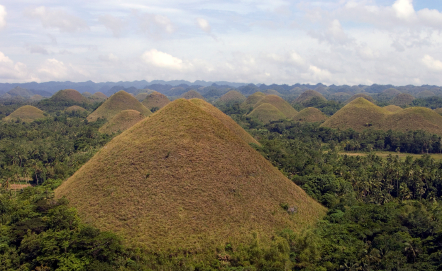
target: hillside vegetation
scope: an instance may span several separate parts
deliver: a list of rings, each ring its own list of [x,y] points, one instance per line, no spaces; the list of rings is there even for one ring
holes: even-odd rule
[[[396,95],[391,101],[391,102],[393,105],[402,106],[413,104],[412,103],[415,98],[412,95],[404,93],[403,93]]]
[[[242,108],[247,108],[245,109],[252,108],[253,108],[259,100],[265,96],[265,94],[261,92],[256,92],[251,95],[249,95],[246,99],[241,105]]]
[[[318,109],[317,108],[309,107],[302,110],[293,117],[293,120],[301,122],[321,122],[326,120],[327,118],[327,116]]]
[[[435,134],[442,135],[442,116],[430,109],[422,107],[410,107],[402,110],[394,114],[387,116],[380,126],[381,129],[386,130],[392,130],[406,132],[404,131],[423,130]]]
[[[142,102],[142,104],[148,108],[149,110],[153,110],[154,108],[159,109],[160,109],[169,103],[170,103],[170,101],[165,95],[155,91],[150,94],[146,96],[146,97]]]
[[[362,93],[357,93],[359,94],[356,94],[350,97],[346,102],[347,104],[351,102],[356,99],[361,98],[363,98],[368,101],[374,103],[374,101],[373,97],[370,96],[366,94]]]
[[[121,132],[126,130],[145,118],[146,117],[139,112],[140,111],[132,110],[123,110],[102,126],[99,130],[99,132],[104,133],[110,134],[115,133],[121,131]]]
[[[189,99],[187,100],[195,98],[201,99],[205,99],[204,98],[201,94],[194,90],[189,90],[191,91],[186,92],[180,96],[182,97],[180,98]]]
[[[45,117],[43,111],[33,106],[27,105],[26,105],[17,109],[9,115],[7,117],[3,118],[3,121],[15,121],[19,120],[25,122],[31,122],[35,120],[40,119]]]
[[[268,103],[263,103],[258,106],[251,111],[247,116],[255,118],[265,124],[270,122],[288,118],[280,111],[280,110],[273,105]]]
[[[294,101],[295,103],[304,104],[308,102],[312,99],[314,98],[318,98],[322,100],[326,100],[326,99],[323,95],[318,92],[314,90],[308,90],[304,92]]]
[[[246,97],[244,95],[237,91],[233,90],[231,90],[219,98],[217,101],[218,102],[227,104],[232,103],[243,103],[246,99]]]
[[[254,108],[256,108],[263,104],[267,103],[272,105],[275,106],[278,110],[284,114],[286,118],[292,118],[298,113],[290,104],[280,97],[275,95],[267,95],[263,97],[254,105]]]

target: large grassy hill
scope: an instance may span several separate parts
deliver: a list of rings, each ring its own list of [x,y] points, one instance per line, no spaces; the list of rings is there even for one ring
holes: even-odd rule
[[[9,115],[7,117],[3,118],[3,121],[13,121],[20,120],[26,122],[31,122],[37,119],[40,119],[45,117],[43,111],[33,106],[27,105],[26,105],[19,108],[14,111]]]
[[[259,101],[261,99],[266,96],[265,95],[265,94],[261,92],[256,92],[251,95],[249,95],[246,99],[241,105],[242,108],[253,108]]]
[[[120,91],[110,96],[106,101],[87,117],[87,121],[95,121],[99,118],[104,118],[109,120],[121,111],[130,109],[138,111],[145,116],[152,114],[149,110],[134,97],[130,94],[124,91]]]
[[[104,147],[78,171],[55,191],[56,198],[66,196],[72,206],[76,207],[82,220],[103,230],[117,232],[127,244],[140,245],[155,252],[168,251],[195,253],[205,252],[216,253],[215,248],[224,247],[229,243],[233,245],[247,244],[254,235],[264,244],[272,238],[277,230],[290,229],[298,232],[315,223],[325,214],[325,208],[318,204],[263,157],[216,118],[190,101],[179,98],[116,137]]]
[[[219,98],[217,101],[218,102],[226,104],[235,103],[243,103],[246,99],[246,97],[244,95],[237,91],[233,90],[231,90]]]
[[[146,96],[146,97],[142,102],[142,104],[146,106],[149,110],[152,110],[154,108],[160,109],[169,103],[170,103],[170,101],[165,95],[155,91],[150,94]]]
[[[325,121],[327,118],[327,116],[318,109],[317,108],[309,107],[302,110],[293,117],[293,120],[301,122],[318,122]]]
[[[140,111],[132,110],[123,110],[112,118],[112,119],[103,125],[99,130],[99,132],[104,133],[110,134],[115,133],[119,131],[124,131],[128,129],[137,123],[145,118],[146,117],[139,112]]]
[[[97,92],[87,98],[93,102],[101,102],[107,99],[108,97],[104,94],[101,92]]]
[[[286,116],[286,118],[292,118],[298,113],[290,104],[280,97],[276,95],[266,95],[256,103],[254,107],[258,107],[262,104],[269,103],[267,104],[271,104],[274,106]]]
[[[287,119],[287,117],[277,108],[273,105],[268,103],[263,103],[252,110],[248,115],[249,117],[253,117],[266,124],[272,121],[275,121],[283,119]]]
[[[395,105],[400,106],[410,105],[415,98],[412,95],[404,93],[403,93],[396,95],[391,101],[391,103]]]
[[[81,104],[85,103],[86,104],[90,103],[89,100],[76,90],[72,89],[64,89],[66,90],[61,90],[56,93],[51,97],[49,99],[50,101],[55,102],[65,102],[70,103]]]
[[[404,131],[423,130],[435,134],[442,135],[442,116],[432,110],[428,108],[422,107],[410,107],[402,110],[388,116],[385,119],[381,124],[381,129],[386,130]]]
[[[318,98],[325,101],[326,99],[322,94],[314,90],[308,90],[304,92],[298,97],[296,99],[294,102],[300,104],[304,104],[308,102],[312,99],[314,98]]]
[[[181,98],[188,99],[198,98],[199,99],[204,99],[204,97],[198,92],[194,90],[191,90],[181,95]]]

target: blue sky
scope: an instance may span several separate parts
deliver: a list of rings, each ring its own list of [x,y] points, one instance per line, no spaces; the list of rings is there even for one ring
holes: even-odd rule
[[[442,34],[442,1],[406,0],[385,1],[373,0],[353,0],[291,1],[282,0],[264,1],[241,0],[219,1],[190,0],[186,1],[166,0],[145,1],[99,0],[60,1],[52,0],[3,0],[0,4],[0,82],[90,81],[96,82],[128,80],[172,80],[176,79],[195,80],[288,84],[303,83],[344,84],[352,85],[367,84],[421,85],[426,84],[442,85]]]

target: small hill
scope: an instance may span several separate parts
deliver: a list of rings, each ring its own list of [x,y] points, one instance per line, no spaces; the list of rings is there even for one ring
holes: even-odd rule
[[[82,107],[75,105],[73,106],[71,106],[65,109],[66,112],[84,112],[87,110]]]
[[[219,102],[226,104],[235,103],[243,103],[246,99],[246,97],[244,95],[237,91],[233,90],[231,90],[219,98],[218,101]]]
[[[45,98],[44,97],[38,94],[36,94],[30,97],[31,102],[32,101],[35,101],[36,102],[41,100]]]
[[[380,129],[380,125],[385,116],[392,114],[384,109],[361,97],[354,100],[346,105],[325,121],[321,126],[333,128],[346,129],[352,128],[357,131],[362,131],[368,128]]]
[[[104,133],[110,134],[115,133],[120,131],[124,131],[128,129],[137,123],[145,118],[146,117],[139,112],[140,111],[132,110],[123,110],[112,118],[112,119],[103,125],[99,130],[99,132]]]
[[[387,116],[385,120],[382,122],[381,129],[385,130],[406,131],[423,130],[435,134],[442,135],[442,116],[432,110],[428,108],[422,107],[410,107],[402,110],[394,114]]]
[[[43,111],[33,106],[27,105],[26,105],[19,108],[14,111],[9,115],[2,120],[6,121],[14,121],[19,119],[22,121],[27,122],[31,122],[37,119],[40,119],[45,117]]]
[[[400,91],[394,88],[391,88],[387,89],[383,91],[382,90],[382,94],[391,98],[392,98],[401,93]]]
[[[181,98],[188,99],[188,100],[191,99],[196,98],[200,99],[204,99],[204,98],[201,94],[194,90],[191,90],[181,95]]]
[[[152,113],[134,97],[130,94],[124,91],[119,91],[106,100],[106,101],[87,117],[87,121],[95,121],[99,118],[104,118],[109,120],[122,111],[130,109],[138,111],[145,116],[148,116]]]
[[[389,105],[384,107],[382,107],[386,110],[390,112],[395,113],[399,111],[404,110],[400,107],[395,105]]]
[[[191,99],[190,101],[194,104],[222,122],[223,124],[240,138],[244,140],[247,143],[253,143],[259,145],[261,145],[255,139],[240,126],[232,119],[217,108],[209,103],[203,100],[199,99]]]
[[[326,120],[327,118],[327,116],[322,112],[319,109],[311,107],[309,107],[302,110],[293,117],[293,120],[301,122],[321,122]]]
[[[95,93],[89,97],[87,98],[90,100],[95,103],[96,102],[101,102],[107,99],[108,97],[104,94],[101,92],[97,92]]]
[[[156,108],[160,109],[169,103],[170,103],[170,101],[165,95],[158,92],[154,91],[145,98],[142,102],[143,105],[150,110]]]
[[[27,89],[17,86],[16,87],[6,92],[12,96],[20,96],[25,98],[29,98],[35,94],[31,91]]]
[[[142,101],[150,94],[146,92],[144,93],[140,93],[134,96],[138,101],[142,102]]]
[[[89,100],[76,90],[72,89],[64,89],[66,90],[61,90],[54,94],[49,100],[55,102],[63,102],[81,104],[83,103],[88,104]]]
[[[265,94],[261,92],[256,92],[253,94],[248,96],[247,98],[241,105],[242,108],[247,108],[254,107],[259,100],[265,96]]]
[[[87,98],[91,97],[93,94],[88,92],[83,92],[82,95]]]
[[[348,93],[344,92],[339,92],[332,94],[330,97],[331,101],[332,100],[343,102],[348,100],[352,95]]]
[[[271,121],[275,121],[283,119],[287,119],[287,117],[277,108],[273,105],[268,103],[264,103],[258,106],[249,113],[248,116],[256,118],[265,124],[271,122]]]
[[[415,98],[412,95],[408,94],[402,93],[397,95],[392,99],[391,103],[395,105],[400,106],[410,105]]]
[[[102,230],[114,232],[121,236],[126,244],[143,246],[155,252],[214,253],[215,248],[230,243],[234,247],[240,244],[247,244],[254,233],[264,245],[280,230],[289,229],[298,232],[315,223],[324,215],[326,210],[286,177],[261,155],[230,130],[219,120],[190,101],[179,99],[166,106],[150,117],[143,120],[113,139],[71,177],[55,190],[55,198],[66,196],[70,204],[76,208],[82,220]],[[289,212],[280,206],[289,206]]]
[[[282,96],[280,95],[282,94],[277,91],[273,89],[266,89],[268,90],[264,90],[263,93],[267,95],[273,95]]]
[[[360,94],[356,94],[349,98],[346,102],[347,104],[358,98],[363,98],[368,101],[373,103],[375,102],[373,98],[372,97],[368,95],[363,93],[358,93]]]
[[[308,90],[304,92],[293,102],[300,104],[304,104],[308,102],[312,99],[316,97],[322,100],[326,100],[326,99],[323,95],[318,92],[314,90]]]
[[[433,112],[435,112],[442,115],[442,108],[437,108],[433,110],[435,111]]]
[[[416,97],[421,98],[426,98],[435,96],[437,95],[433,92],[428,90],[426,90],[419,92],[416,96]]]
[[[254,107],[257,107],[262,104],[267,103],[271,104],[274,106],[286,116],[286,118],[292,118],[298,113],[290,104],[280,97],[275,95],[266,95],[256,103]]]

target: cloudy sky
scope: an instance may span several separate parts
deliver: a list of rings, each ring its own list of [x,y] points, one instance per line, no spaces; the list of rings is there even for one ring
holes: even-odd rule
[[[319,1],[289,0],[185,0],[75,0],[71,1],[51,0],[1,0],[0,5],[0,82],[93,81],[173,80],[177,79],[194,80],[289,84],[302,83],[349,84],[442,85],[442,0],[326,0]]]

